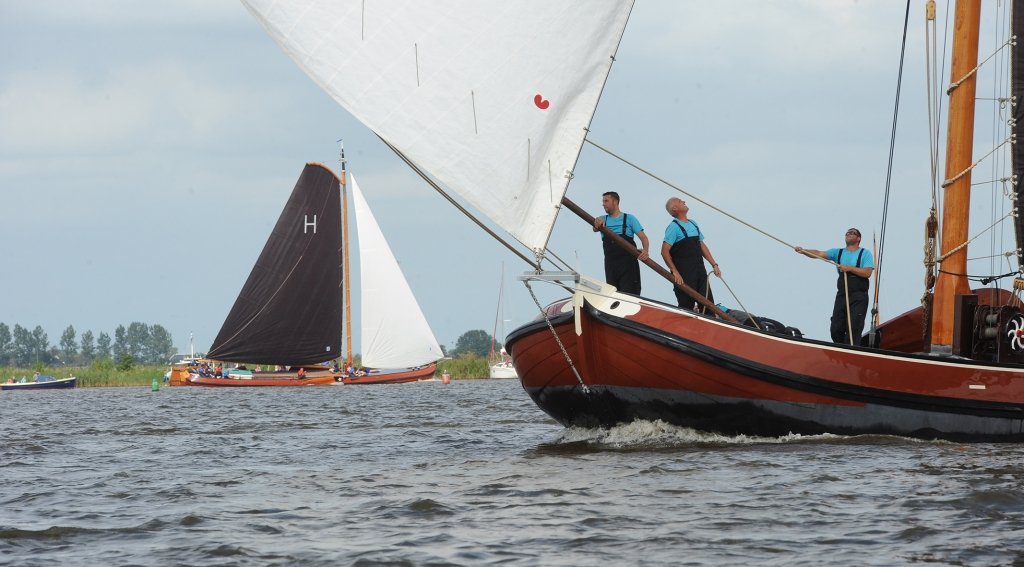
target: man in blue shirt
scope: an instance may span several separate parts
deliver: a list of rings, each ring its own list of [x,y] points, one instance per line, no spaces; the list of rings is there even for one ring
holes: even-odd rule
[[[715,275],[721,278],[721,272],[704,240],[704,236],[696,222],[687,217],[689,209],[685,201],[678,198],[670,198],[666,204],[666,211],[674,218],[667,227],[662,245],[662,257],[670,271],[676,284],[684,283],[714,303],[704,263],[704,259],[711,265]],[[697,301],[674,285],[673,289],[680,307],[693,310]]]
[[[868,304],[868,294],[870,279],[874,269],[873,258],[871,252],[859,247],[861,240],[861,233],[857,228],[850,228],[845,235],[846,247],[830,249],[825,251],[795,247],[796,252],[809,256],[826,259],[838,264],[837,292],[831,322],[830,331],[833,342],[843,344],[859,344],[863,331]],[[847,316],[847,289],[849,297],[849,322]]]
[[[618,245],[602,234],[605,263],[606,282],[616,287],[618,291],[637,295],[641,294],[641,283],[639,261],[649,258],[649,240],[636,217],[622,212],[619,208],[620,197],[616,192],[607,192],[602,195],[602,205],[607,214],[602,217],[595,217],[594,228],[596,233],[603,225],[632,244],[636,248],[634,235],[639,237],[643,247],[638,257]]]

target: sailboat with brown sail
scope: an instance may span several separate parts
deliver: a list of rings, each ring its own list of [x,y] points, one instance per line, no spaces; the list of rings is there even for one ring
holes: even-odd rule
[[[191,364],[188,384],[195,386],[224,387],[297,386],[330,384],[335,382],[335,374],[321,363],[341,357],[342,319],[342,258],[339,244],[342,240],[340,181],[329,169],[319,163],[307,163],[304,168],[272,232],[203,362]],[[273,370],[252,372],[246,365],[267,365]],[[236,369],[223,372],[225,363],[236,363]],[[213,372],[220,365],[222,372]]]
[[[532,259],[508,242],[504,243],[534,269],[522,277],[526,283],[556,281],[571,297],[541,309],[538,319],[513,331],[506,342],[525,390],[539,407],[565,426],[608,426],[637,419],[661,419],[674,424],[728,434],[780,435],[790,433],[884,434],[965,440],[1024,441],[1024,321],[1017,298],[1024,281],[1017,280],[1013,292],[972,295],[965,278],[968,209],[964,201],[970,181],[980,1],[961,0],[956,7],[941,253],[935,260],[942,268],[931,311],[908,314],[882,326],[882,343],[876,347],[827,343],[743,325],[684,285],[680,287],[711,312],[705,315],[617,291],[601,281],[567,269],[544,271],[541,263],[559,264],[548,248],[552,225],[562,204],[586,220],[590,217],[564,197],[583,145],[590,125],[632,7],[632,1],[594,0],[581,9],[577,2],[550,0],[509,3],[448,0],[388,9],[354,0],[242,0],[267,31],[315,82],[375,133],[432,187],[447,196],[457,195],[534,254]],[[931,329],[929,341],[890,341],[916,317]],[[1024,93],[1024,80],[1014,79],[1019,95]],[[1012,17],[1024,17],[1019,0]]]
[[[442,353],[354,177],[346,173],[343,149],[341,179],[321,164],[307,164],[272,233],[206,358],[212,360],[274,366],[274,371],[254,372],[246,368],[235,368],[213,375],[194,364],[188,383],[198,386],[298,386],[342,381],[348,384],[409,382],[431,378]],[[346,365],[352,367],[352,324],[347,246],[347,187],[351,187],[358,227],[361,289],[363,365],[373,369],[347,377],[322,363],[341,357],[341,340],[344,326]]]

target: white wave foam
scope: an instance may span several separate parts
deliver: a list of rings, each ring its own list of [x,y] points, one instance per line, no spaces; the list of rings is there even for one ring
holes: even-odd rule
[[[700,445],[710,444],[721,445],[775,444],[827,440],[847,439],[847,437],[832,434],[810,435],[790,434],[779,437],[767,437],[740,435],[729,436],[699,431],[691,428],[676,426],[660,420],[650,421],[639,420],[626,424],[618,425],[608,429],[572,427],[565,430],[557,443],[585,443],[618,447],[639,446],[655,446]]]

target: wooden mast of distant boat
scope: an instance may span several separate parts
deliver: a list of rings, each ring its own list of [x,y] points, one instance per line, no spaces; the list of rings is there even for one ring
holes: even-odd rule
[[[346,352],[345,357],[346,361],[345,368],[351,367],[353,362],[352,347],[351,317],[350,282],[349,257],[349,242],[347,194],[346,187],[346,164],[343,145],[340,151],[341,170],[340,175],[340,183],[342,199],[342,238],[343,260],[343,299],[344,311],[343,315],[345,326]]]
[[[953,83],[949,90],[949,109],[945,176],[943,196],[944,202],[941,230],[941,255],[951,255],[940,263],[940,271],[936,282],[931,324],[931,344],[943,350],[950,348],[953,342],[954,328],[954,307],[956,295],[972,293],[966,277],[967,248],[963,244],[967,241],[968,235],[975,110],[976,78],[980,24],[980,0],[962,0],[956,3],[954,22],[954,35],[950,76]],[[958,245],[963,247],[950,254]]]

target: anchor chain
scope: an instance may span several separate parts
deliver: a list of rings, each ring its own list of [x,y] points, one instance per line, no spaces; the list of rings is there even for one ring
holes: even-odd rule
[[[590,395],[591,392],[589,388],[583,381],[571,358],[554,328],[551,322],[548,314],[539,301],[532,288],[529,281],[524,282],[530,294],[542,315],[546,323],[557,343],[570,368],[575,376],[585,395]]]

